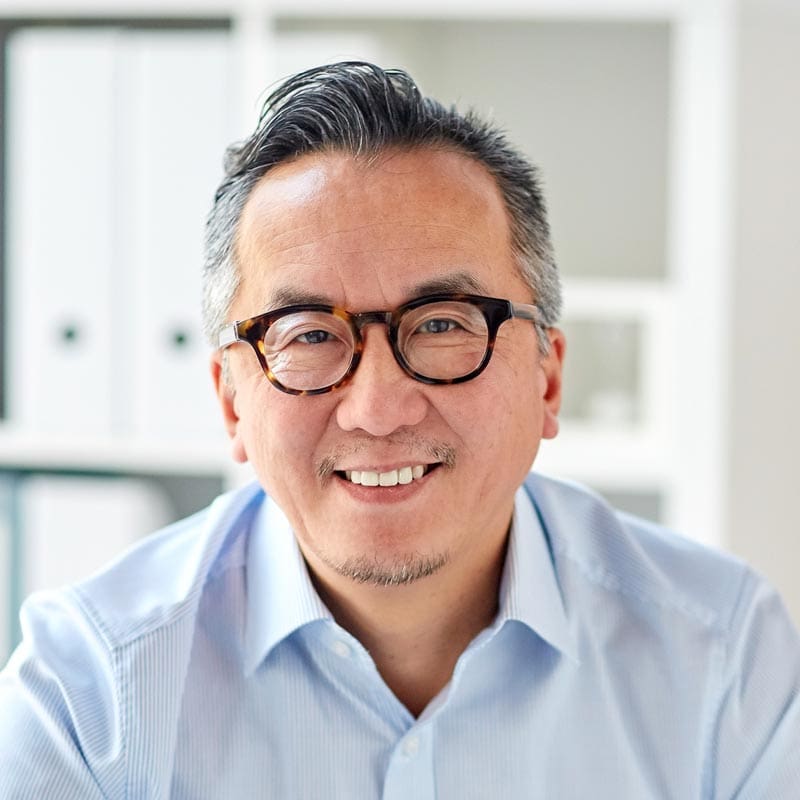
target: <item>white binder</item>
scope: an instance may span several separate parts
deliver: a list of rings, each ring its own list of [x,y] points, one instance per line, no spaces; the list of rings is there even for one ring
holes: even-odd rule
[[[131,356],[132,426],[134,434],[161,439],[224,439],[222,422],[209,371],[209,346],[202,335],[200,303],[204,224],[221,176],[224,150],[239,135],[236,114],[229,37],[224,32],[180,33],[140,33],[126,37],[122,63],[128,78],[122,125],[132,132],[129,189],[125,199],[131,264],[126,276],[131,283],[127,349]]]
[[[8,53],[7,205],[9,417],[33,432],[109,432],[114,425],[114,350],[112,297],[115,272],[113,197],[116,189],[114,137],[107,109],[115,97],[114,36],[96,32],[21,31],[10,38]]]

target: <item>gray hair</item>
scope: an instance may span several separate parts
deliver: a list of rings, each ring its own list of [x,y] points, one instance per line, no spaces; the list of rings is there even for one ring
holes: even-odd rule
[[[240,281],[236,260],[236,238],[239,221],[249,195],[260,178],[274,166],[313,152],[343,152],[372,159],[388,149],[446,148],[461,152],[482,164],[496,180],[509,213],[512,249],[521,273],[541,311],[544,326],[555,325],[561,311],[561,288],[550,239],[550,232],[536,168],[508,140],[503,132],[470,110],[463,114],[421,94],[413,79],[403,70],[386,70],[365,62],[343,62],[310,69],[286,80],[266,99],[256,131],[245,141],[231,146],[226,153],[224,178],[217,191],[207,222],[203,279],[203,320],[205,332],[211,342],[225,322]],[[548,340],[540,331],[540,341],[546,352]]]

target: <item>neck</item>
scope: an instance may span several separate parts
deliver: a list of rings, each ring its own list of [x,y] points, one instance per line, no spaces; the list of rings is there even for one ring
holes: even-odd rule
[[[449,681],[459,656],[480,631],[490,625],[497,613],[499,586],[507,543],[505,538],[492,558],[477,565],[448,564],[434,574],[401,586],[381,586],[355,583],[352,579],[309,567],[318,592],[338,623],[360,641],[369,652],[386,684],[414,716],[418,715]]]

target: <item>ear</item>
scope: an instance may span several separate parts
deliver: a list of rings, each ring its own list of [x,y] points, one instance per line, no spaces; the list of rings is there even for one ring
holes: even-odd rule
[[[546,439],[556,438],[559,428],[558,413],[560,409],[562,393],[562,372],[566,346],[566,342],[563,332],[556,328],[549,328],[546,333],[551,345],[547,354],[541,357],[539,366],[540,388],[543,405],[543,422],[542,437]]]
[[[238,463],[246,463],[248,459],[241,433],[241,424],[236,407],[236,395],[233,387],[225,379],[223,367],[223,353],[216,352],[211,355],[210,366],[212,378],[221,408],[225,429],[231,440],[231,450],[232,458]]]

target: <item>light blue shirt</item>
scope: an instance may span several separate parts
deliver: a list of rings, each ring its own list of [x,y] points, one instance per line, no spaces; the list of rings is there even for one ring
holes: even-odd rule
[[[439,800],[719,798],[800,799],[800,640],[776,594],[744,564],[613,510],[583,489],[532,476],[518,493],[496,620],[462,653],[450,682],[416,720],[388,690],[367,651],[334,621],[313,589],[287,520],[256,485],[221,497],[209,509],[150,538],[98,576],[68,590],[33,596],[23,609],[24,640],[0,678],[0,797],[4,800],[132,800],[229,798]]]

